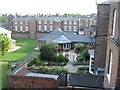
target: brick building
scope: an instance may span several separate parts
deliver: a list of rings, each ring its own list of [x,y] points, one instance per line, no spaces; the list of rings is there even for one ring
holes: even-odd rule
[[[61,16],[62,17],[54,16],[43,16],[39,17],[18,17],[14,19],[13,20],[13,35],[12,33],[13,38],[28,38],[33,39],[37,38],[37,39],[41,37],[45,34],[49,32],[58,28],[65,31],[76,32],[76,33],[79,32],[80,26],[80,22],[79,17],[67,17],[63,16],[65,17]]]
[[[120,25],[120,0],[118,0],[115,2],[111,0],[112,1],[110,5],[110,9],[109,14],[110,12],[109,21],[108,37],[107,45],[106,58],[105,72],[104,77],[104,87],[107,88],[120,89],[120,29],[119,31]]]
[[[97,18],[98,18],[97,26],[96,35],[95,50],[95,54],[94,67],[94,74],[98,74],[96,75],[101,74],[103,75],[104,70],[105,66],[106,51],[107,45],[108,30],[109,22],[109,16],[110,8],[110,4],[106,4],[102,3],[104,4],[98,4],[98,8],[97,6],[98,10],[98,14]]]
[[[37,17],[33,16],[20,16],[22,17],[18,17],[14,18],[12,22],[13,26],[13,30],[12,37],[15,38],[24,38],[37,39],[43,36],[47,33],[51,32],[51,31],[59,28],[60,29],[64,31],[74,32],[77,33],[82,32],[81,29],[82,28],[86,28],[84,23],[87,23],[85,22],[86,17],[82,18],[84,17],[76,16],[41,16]],[[96,19],[92,17],[89,17],[87,24],[88,23],[90,23],[88,28],[92,25],[96,25]]]

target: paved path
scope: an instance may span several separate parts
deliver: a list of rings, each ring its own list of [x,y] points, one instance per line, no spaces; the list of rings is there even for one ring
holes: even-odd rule
[[[66,66],[62,67],[66,69],[71,73],[77,73],[77,71],[80,66],[73,66],[74,62],[75,63],[77,55],[76,54],[75,52],[74,54],[74,50],[70,50],[69,52],[64,52],[63,55],[65,55],[65,53],[69,54],[69,58],[68,56],[69,61]]]

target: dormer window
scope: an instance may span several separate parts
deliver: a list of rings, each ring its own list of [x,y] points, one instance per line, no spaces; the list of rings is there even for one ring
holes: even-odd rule
[[[111,37],[114,37],[115,35],[116,23],[116,8],[113,12],[113,19],[112,26]]]

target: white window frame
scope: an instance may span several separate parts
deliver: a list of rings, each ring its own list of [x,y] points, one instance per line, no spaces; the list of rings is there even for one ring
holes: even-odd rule
[[[28,21],[25,21],[25,25],[28,25]]]
[[[72,26],[69,26],[69,31],[72,31]]]
[[[77,21],[74,21],[74,25],[76,25]]]
[[[15,24],[17,24],[17,21],[15,21]]]
[[[16,27],[15,25],[15,31],[19,30],[18,29],[17,25]]]
[[[39,30],[41,30],[41,25],[39,25]]]
[[[53,21],[50,21],[50,24],[53,24]]]
[[[54,30],[53,29],[53,26],[50,26],[50,31]]]
[[[47,24],[47,21],[44,21],[44,24]]]
[[[23,26],[20,26],[20,31],[23,31]]]
[[[41,21],[39,21],[39,24],[41,24]]]
[[[92,55],[90,55],[90,59],[89,66],[89,73],[93,74],[92,67],[92,63],[95,61],[91,59],[95,57]]]
[[[117,15],[116,8],[113,13],[113,24],[111,36],[113,38],[115,35],[116,23],[116,13]]]
[[[75,26],[73,26],[73,31],[77,31],[77,27]]]
[[[45,32],[47,29],[47,25],[45,25],[44,28]]]
[[[64,24],[67,24],[67,21],[64,21]]]
[[[26,26],[26,31],[28,31],[28,26]]]
[[[72,21],[69,21],[69,24],[72,24]]]
[[[20,25],[22,25],[22,21],[20,21]]]
[[[109,61],[109,66],[108,70],[109,68],[109,74],[107,71],[107,77],[110,84],[111,76],[112,64],[113,58],[113,54],[111,50],[110,53],[109,56],[110,54]]]
[[[64,31],[67,31],[67,26],[64,26]]]

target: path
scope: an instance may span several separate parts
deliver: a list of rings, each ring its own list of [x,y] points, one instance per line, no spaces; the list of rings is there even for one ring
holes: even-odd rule
[[[74,53],[74,50],[71,50],[68,52],[63,52],[63,55],[65,55],[65,53],[68,53],[69,55],[68,60],[69,58],[69,61],[66,66],[62,67],[66,69],[71,73],[77,73],[77,71],[80,66],[73,66],[74,62],[76,61],[76,57],[77,57],[76,53]]]

